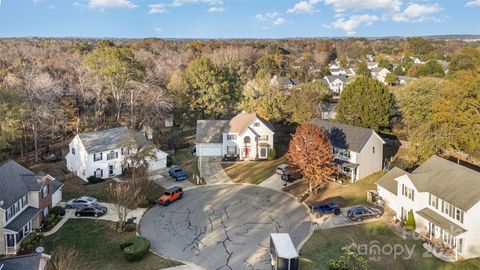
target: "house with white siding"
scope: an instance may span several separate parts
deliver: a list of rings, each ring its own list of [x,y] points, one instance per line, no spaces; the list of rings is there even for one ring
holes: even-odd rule
[[[440,242],[450,248],[454,253],[452,257],[456,260],[480,257],[480,188],[480,173],[471,169],[437,156],[433,156],[410,173],[398,168],[393,168],[377,182],[377,191],[386,205],[394,211],[398,220],[406,220],[409,212],[413,212],[416,225],[416,232],[430,240]]]
[[[85,133],[78,133],[69,144],[69,152],[66,157],[66,161],[67,169],[85,181],[91,176],[102,178],[107,178],[123,174],[125,167],[125,160],[131,152],[137,151],[137,149],[129,149],[134,143],[134,134],[126,127],[118,127],[109,129]],[[157,160],[148,160],[148,169],[152,172],[166,167],[167,154],[156,148],[156,156]],[[149,143],[145,137],[141,147]]]
[[[374,130],[365,128],[348,125],[332,121],[316,118],[311,120],[311,123],[318,126],[328,134],[333,149],[332,150],[335,157],[335,162],[341,172],[349,177],[351,182],[354,182],[369,175],[383,169],[383,146],[385,142]]]
[[[329,75],[324,77],[324,79],[327,84],[334,94],[339,95],[343,90],[348,81],[346,75],[342,74],[343,75]]]
[[[236,157],[241,160],[250,159],[248,160],[267,159],[269,150],[274,148],[273,139],[274,133],[273,126],[264,119],[254,113],[241,113],[229,120],[197,120],[196,143],[196,155],[202,157],[206,156],[219,157]]]
[[[49,214],[50,209],[58,204],[62,198],[62,190],[63,184],[52,176],[44,173],[35,173],[24,167],[11,159],[0,165],[0,255],[9,254],[16,254],[20,249],[20,245],[24,238],[36,229],[40,228],[44,218]]]

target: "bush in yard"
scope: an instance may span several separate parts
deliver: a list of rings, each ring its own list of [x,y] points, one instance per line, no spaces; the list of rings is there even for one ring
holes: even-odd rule
[[[124,243],[120,244],[120,249],[121,249],[126,260],[133,262],[134,261],[138,261],[142,259],[147,253],[148,252],[150,247],[150,243],[148,239],[139,236],[135,236],[126,240]]]
[[[52,213],[50,213],[47,217],[43,219],[43,224],[46,230],[50,230],[51,229],[57,224],[60,219],[58,216]]]
[[[64,216],[65,214],[65,209],[63,207],[59,206],[57,206],[53,207],[50,211],[50,213],[55,215],[58,216]]]
[[[345,245],[342,249],[342,254],[337,258],[329,260],[329,269],[336,270],[367,270],[368,268],[367,260],[350,247]]]
[[[147,208],[151,205],[150,201],[146,198],[144,198],[140,199],[140,200],[137,206],[139,207],[137,208]]]
[[[123,229],[127,232],[132,232],[136,230],[137,229],[137,225],[134,223],[129,223],[125,224],[125,229]]]
[[[32,253],[39,245],[42,240],[42,236],[34,232],[33,232],[26,236],[21,243],[21,253],[23,254]]]
[[[169,155],[168,154],[166,162],[166,166],[169,167],[173,165],[173,160],[171,156]]]
[[[93,184],[98,183],[105,181],[106,180],[95,176],[91,176],[87,178],[89,184]]]
[[[276,150],[274,148],[270,148],[272,149],[269,149],[268,154],[268,160],[274,160],[276,157]]]
[[[414,231],[416,227],[415,219],[414,218],[413,211],[409,211],[408,214],[407,221],[406,219],[405,229],[410,232]]]

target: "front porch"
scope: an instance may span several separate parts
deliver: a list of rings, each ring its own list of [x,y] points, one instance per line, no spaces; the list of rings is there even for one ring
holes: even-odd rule
[[[356,180],[358,172],[357,172],[359,164],[353,163],[343,160],[339,159],[335,159],[335,165],[336,163],[340,173],[341,174],[345,176],[349,179],[351,183],[354,183]]]
[[[4,235],[5,250],[7,255],[16,254],[20,249],[22,240],[32,232],[34,227],[38,227],[40,224],[39,214],[41,211],[40,209],[32,207],[27,207],[22,213],[9,223],[5,226]]]

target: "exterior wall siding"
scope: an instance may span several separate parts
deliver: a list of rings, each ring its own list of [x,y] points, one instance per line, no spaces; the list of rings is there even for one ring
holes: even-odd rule
[[[376,134],[372,134],[366,143],[361,150],[361,152],[355,155],[353,162],[359,164],[357,171],[357,180],[365,177],[378,171],[382,170],[383,166],[383,143],[380,139]],[[376,150],[373,153],[373,148]]]

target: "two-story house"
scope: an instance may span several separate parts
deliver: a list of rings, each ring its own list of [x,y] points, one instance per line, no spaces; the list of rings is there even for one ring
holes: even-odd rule
[[[270,85],[274,86],[278,86],[281,89],[291,89],[295,86],[301,83],[300,82],[298,79],[292,78],[285,76],[280,76],[274,75],[270,81]]]
[[[44,217],[48,215],[50,209],[58,204],[62,198],[62,190],[63,184],[50,175],[42,173],[35,173],[31,171],[12,160],[10,160],[0,165],[0,254],[15,254],[20,248],[20,243],[32,230],[40,227]]]
[[[335,161],[341,172],[349,176],[352,182],[356,181],[378,171],[382,170],[383,166],[383,146],[385,142],[374,130],[360,127],[353,126],[331,121],[314,118],[311,122],[327,132],[333,148],[332,150],[335,157]]]
[[[137,149],[130,149],[135,143],[134,134],[126,127],[114,128],[91,132],[77,134],[69,144],[69,152],[66,157],[66,168],[82,179],[86,181],[88,177],[93,176],[101,178],[108,178],[114,176],[123,174],[125,165],[124,159],[132,152],[137,151]],[[156,152],[157,160],[152,160],[148,161],[149,171],[155,171],[166,167],[167,154],[157,148]],[[145,140],[142,144],[148,143],[145,136]]]
[[[386,84],[385,79],[388,74],[391,73],[388,69],[379,67],[378,67],[371,69],[371,74],[372,78],[373,78],[385,84]]]
[[[340,75],[329,75],[324,77],[324,79],[328,85],[331,90],[332,90],[334,94],[339,95],[343,90],[348,81],[346,75],[344,74]]]
[[[455,259],[480,257],[480,191],[478,187],[480,183],[480,172],[465,167],[437,156],[433,156],[411,173],[402,170],[398,168],[393,168],[377,182],[377,191],[386,205],[394,211],[398,220],[406,220],[409,211],[413,211],[417,232],[432,239],[441,239],[444,243],[455,251]]]
[[[237,157],[242,160],[249,159],[264,159],[268,158],[268,151],[274,147],[273,142],[274,131],[270,123],[254,113],[241,113],[229,120],[197,120],[196,145],[196,152],[197,156]]]

